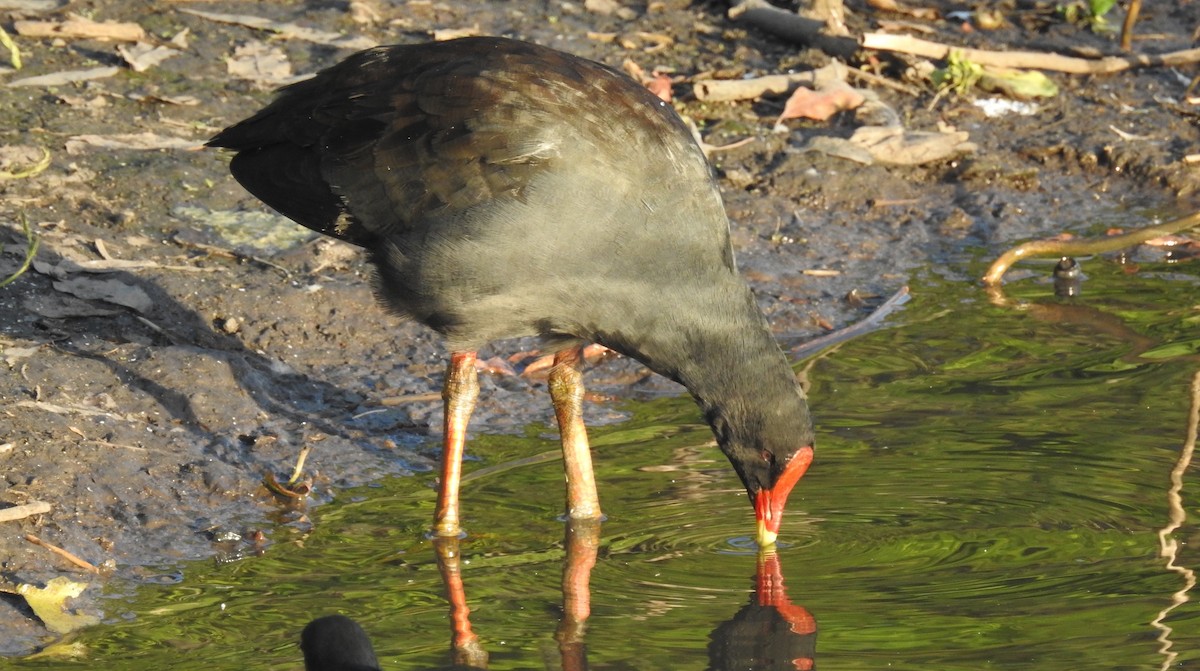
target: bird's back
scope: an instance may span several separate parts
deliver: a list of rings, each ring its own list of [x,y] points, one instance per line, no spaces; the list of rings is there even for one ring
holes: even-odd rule
[[[725,215],[706,161],[686,127],[668,105],[625,76],[599,64],[544,47],[500,38],[470,38],[442,43],[378,48],[364,51],[306,81],[284,88],[277,100],[251,118],[222,132],[209,144],[238,150],[231,167],[236,179],[261,200],[308,228],[367,247],[380,269],[381,291],[391,306],[447,334],[454,345],[476,345],[487,340],[524,335],[564,335],[588,338],[636,308],[663,312],[645,305],[676,287],[686,291],[735,276]]]

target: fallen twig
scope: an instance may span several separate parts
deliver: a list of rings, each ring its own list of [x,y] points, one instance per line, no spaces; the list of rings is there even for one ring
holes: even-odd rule
[[[5,87],[21,87],[28,86],[43,87],[62,86],[115,76],[120,72],[120,68],[113,66],[105,66],[81,70],[63,71],[13,80],[6,83]]]
[[[793,12],[776,7],[764,0],[740,0],[731,6],[727,16],[734,21],[744,21],[764,31],[795,43],[813,46],[834,57],[849,58],[858,50],[856,39],[828,34],[825,22],[803,17]]]
[[[181,8],[177,11],[197,16],[216,22],[239,25],[255,29],[273,32],[285,38],[294,38],[319,44],[348,49],[363,49],[376,46],[376,42],[370,38],[318,30],[291,23],[273,21],[264,17],[213,12],[186,8]]]
[[[20,520],[34,515],[43,514],[50,512],[52,508],[50,503],[42,501],[36,501],[23,504],[0,510],[0,522],[6,522]]]
[[[97,566],[64,549],[44,541],[32,534],[27,534],[23,537],[27,541],[45,548],[81,568],[92,573],[99,574],[100,570]]]
[[[13,406],[34,408],[58,414],[75,414],[116,419],[131,422],[138,421],[131,417],[87,407],[81,406],[70,406],[34,400],[17,401]]]
[[[1147,227],[1123,234],[1083,240],[1041,240],[1026,242],[1005,252],[993,262],[982,279],[983,283],[988,286],[999,286],[1005,272],[1017,261],[1026,258],[1080,256],[1112,252],[1139,244],[1160,236],[1174,234],[1200,225],[1200,211],[1190,215],[1161,224]]]
[[[291,279],[292,273],[287,268],[264,258],[200,242],[182,239],[177,236],[172,240],[178,245],[198,249],[215,256],[220,256],[241,261],[249,261],[273,268],[283,273],[285,277]]]
[[[71,15],[66,20],[56,21],[16,20],[13,25],[18,35],[37,38],[95,39],[134,42],[144,40],[146,36],[144,29],[138,23],[109,21],[97,22],[78,15]]]
[[[848,68],[849,75],[863,80],[871,84],[886,87],[915,97],[921,94],[920,89],[888,78],[873,74],[864,70],[856,68]]]
[[[709,102],[716,101],[731,101],[755,99],[767,94],[783,95],[800,85],[814,86],[815,78],[813,71],[800,73],[769,75],[750,79],[730,80],[702,80],[694,83],[693,92],[698,100]]]
[[[1133,28],[1140,12],[1141,4],[1141,0],[1131,0],[1122,27],[1119,44],[1121,49],[1127,52],[1131,50],[1132,46],[1132,42]]]
[[[424,393],[385,397],[379,401],[380,405],[387,407],[393,407],[409,403],[441,401],[443,397],[441,392],[430,392]],[[356,419],[362,415],[356,415]]]
[[[862,48],[910,54],[933,59],[943,59],[948,57],[951,51],[960,52],[962,58],[976,64],[1011,68],[1047,70],[1076,74],[1111,74],[1138,67],[1161,66],[1176,66],[1200,62],[1200,48],[1190,49],[1155,55],[1142,54],[1122,56],[1112,56],[1096,59],[1070,57],[1052,53],[1021,51],[1009,51],[1001,52],[957,47],[904,35],[880,33],[867,33],[862,36],[861,44]]]
[[[847,327],[808,341],[792,348],[790,353],[797,358],[802,358],[835,344],[863,334],[879,327],[882,321],[911,299],[909,287],[905,286],[901,288],[867,317]]]

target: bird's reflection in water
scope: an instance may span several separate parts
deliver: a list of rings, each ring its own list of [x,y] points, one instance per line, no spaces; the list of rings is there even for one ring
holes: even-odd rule
[[[792,603],[787,594],[781,565],[777,554],[772,551],[759,554],[754,593],[747,604],[731,619],[718,626],[710,636],[709,653],[709,670],[714,671],[745,671],[806,670],[814,669],[817,627],[815,618],[803,606]]]
[[[379,665],[368,636],[358,624],[349,618],[342,615],[329,615],[314,620],[306,626],[301,636],[301,648],[303,652],[306,671],[379,671]]]
[[[589,580],[599,552],[600,520],[568,520],[565,529],[564,545],[566,549],[562,578],[562,617],[555,634],[561,659],[560,668],[564,671],[582,671],[587,669],[586,649],[584,641],[586,621],[590,614],[590,597]],[[440,571],[450,607],[451,632],[451,658],[455,670],[462,671],[487,668],[488,655],[479,642],[469,621],[469,609],[460,570],[460,542],[458,538],[438,537],[434,541]]]
[[[461,573],[461,558],[459,537],[436,537],[434,543],[439,569],[450,607],[451,637],[451,658],[454,669],[487,669],[488,655],[473,631],[469,619],[470,610],[468,605]]]
[[[754,593],[733,618],[719,625],[711,634],[708,649],[710,671],[805,671],[815,669],[816,621],[804,607],[792,602],[787,595],[779,556],[771,551],[758,556]],[[565,544],[566,553],[562,577],[562,616],[555,634],[560,660],[554,667],[563,671],[585,671],[588,667],[585,639],[586,622],[590,614],[590,576],[597,559],[600,543],[600,521],[574,520],[566,524]],[[341,616],[330,616],[314,620],[305,630],[302,639],[307,671],[371,671],[378,668],[367,636],[353,621]],[[443,537],[434,541],[439,567],[450,608],[451,636],[451,668],[457,671],[482,671],[488,668],[488,655],[471,626],[465,586],[462,579],[460,539]]]

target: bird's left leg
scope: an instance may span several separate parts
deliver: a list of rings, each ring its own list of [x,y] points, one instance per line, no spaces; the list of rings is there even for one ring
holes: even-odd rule
[[[582,413],[584,390],[580,368],[582,347],[576,346],[557,353],[548,379],[549,389],[559,427],[564,458],[567,496],[567,516],[574,519],[600,518],[601,514],[587,435]]]

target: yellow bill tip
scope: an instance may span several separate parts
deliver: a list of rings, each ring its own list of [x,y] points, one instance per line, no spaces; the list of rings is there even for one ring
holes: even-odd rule
[[[759,520],[757,524],[757,542],[761,549],[766,549],[771,548],[775,545],[777,537],[777,533],[768,529],[765,520]]]

